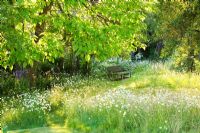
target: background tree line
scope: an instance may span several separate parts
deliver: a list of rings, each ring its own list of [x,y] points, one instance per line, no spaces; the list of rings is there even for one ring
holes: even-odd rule
[[[154,12],[149,14],[146,20],[148,32],[148,43],[149,49],[154,52],[148,55],[156,57],[165,59],[169,58],[173,61],[174,67],[182,71],[190,71],[192,72],[200,70],[200,42],[200,0],[182,1],[177,0],[173,1],[165,1],[161,0],[156,4]],[[161,44],[161,52],[155,52],[154,51],[159,48],[159,44]]]

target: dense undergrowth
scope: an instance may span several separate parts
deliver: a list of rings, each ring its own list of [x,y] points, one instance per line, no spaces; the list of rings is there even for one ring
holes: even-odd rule
[[[131,65],[133,69],[133,75],[131,78],[120,81],[110,81],[106,78],[100,78],[97,76],[88,77],[84,78],[77,76],[63,78],[61,83],[54,85],[53,89],[42,91],[38,90],[27,92],[13,96],[5,96],[0,98],[1,122],[1,126],[3,130],[11,130],[41,127],[52,127],[56,126],[66,128],[66,132],[121,132],[172,133],[187,132],[195,133],[200,131],[200,83],[198,82],[200,79],[200,75],[189,73],[181,73],[171,70],[169,61],[165,63],[159,62],[155,63],[147,61],[143,61],[132,64]],[[96,72],[100,72],[105,68],[100,67]]]

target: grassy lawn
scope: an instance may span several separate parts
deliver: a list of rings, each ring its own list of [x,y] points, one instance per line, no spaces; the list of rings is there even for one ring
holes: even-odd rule
[[[4,129],[9,131],[14,130],[18,130],[9,133],[13,133],[34,132],[34,133],[57,132],[63,133],[66,132],[92,132],[96,133],[107,132],[120,133],[124,132],[165,133],[196,133],[200,131],[200,76],[198,75],[187,73],[181,73],[170,70],[169,64],[157,63],[152,63],[145,61],[136,64],[131,78],[120,81],[110,81],[106,79],[100,79],[94,78],[86,79],[82,79],[75,77],[70,79],[66,78],[66,84],[58,85],[50,90],[42,92],[34,92],[26,93],[17,97],[2,98],[1,101],[3,103],[2,108],[1,122]],[[26,129],[28,128],[34,128],[31,130],[19,130],[20,129]]]

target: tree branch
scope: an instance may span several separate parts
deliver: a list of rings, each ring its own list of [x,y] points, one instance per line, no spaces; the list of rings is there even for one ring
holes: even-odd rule
[[[41,24],[37,23],[35,29],[35,35],[38,37],[35,39],[35,43],[36,43],[40,42],[38,41],[44,36],[40,34],[43,33],[46,25],[46,23],[44,20]],[[38,14],[41,15],[46,15],[51,9],[53,5],[53,3],[51,0],[50,4],[44,7],[42,12]]]
[[[109,23],[119,25],[121,24],[120,21],[109,19],[108,17],[104,16],[100,13],[98,12],[96,15],[96,16],[104,21],[104,24],[108,25]],[[94,12],[94,10],[90,9],[87,5],[83,3],[84,7],[88,10],[92,10],[90,11]]]
[[[62,5],[58,2],[60,1],[57,0],[57,4],[59,9],[65,16],[70,17],[74,17],[70,14],[65,12],[63,8],[62,9]]]

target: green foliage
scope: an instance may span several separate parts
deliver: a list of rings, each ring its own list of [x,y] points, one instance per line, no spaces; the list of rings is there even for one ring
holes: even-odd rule
[[[168,55],[173,55],[174,59],[174,64],[178,69],[186,71],[199,71],[199,67],[198,66],[200,58],[199,57],[199,45],[200,27],[199,23],[200,21],[200,8],[199,1],[197,0],[193,0],[195,1],[159,1],[157,5],[158,8],[156,14],[157,18],[156,37],[162,39],[164,42],[164,47],[162,55],[164,57],[170,56]]]
[[[131,51],[131,50],[141,46],[141,41],[143,37],[141,34],[146,27],[143,21],[145,17],[145,12],[147,4],[143,1],[112,1],[108,0],[99,2],[95,4],[84,0],[76,1],[56,0],[44,1],[40,0],[36,1],[32,0],[28,1],[17,1],[13,0],[12,2],[3,1],[0,5],[0,56],[0,66],[7,68],[13,69],[13,65],[17,64],[25,69],[28,66],[33,67],[36,62],[42,62],[45,60],[52,62],[59,57],[64,57],[65,51],[71,47],[76,55],[81,57],[84,62],[90,62],[91,55],[95,55],[97,60],[103,60],[109,57],[118,55],[122,53],[124,49]],[[134,42],[135,46],[132,45]]]
[[[38,44],[35,40],[41,36],[36,35],[37,30],[42,30],[44,23],[42,22],[50,16],[46,14],[46,16],[40,15],[35,15],[42,11],[40,10],[45,6],[39,0],[38,3],[21,1],[21,2],[16,1],[12,4],[5,2],[1,3],[1,9],[0,17],[1,15],[0,25],[1,35],[4,41],[0,42],[0,48],[1,58],[0,65],[5,68],[9,67],[12,70],[14,64],[18,64],[20,66],[25,68],[28,66],[32,67],[35,61],[40,62],[46,59],[50,61],[54,61],[54,58],[61,56],[63,50],[62,44],[59,40],[59,38],[56,34],[52,32],[50,33],[42,31],[43,37]],[[40,28],[41,29],[37,28],[37,25],[41,25]]]

